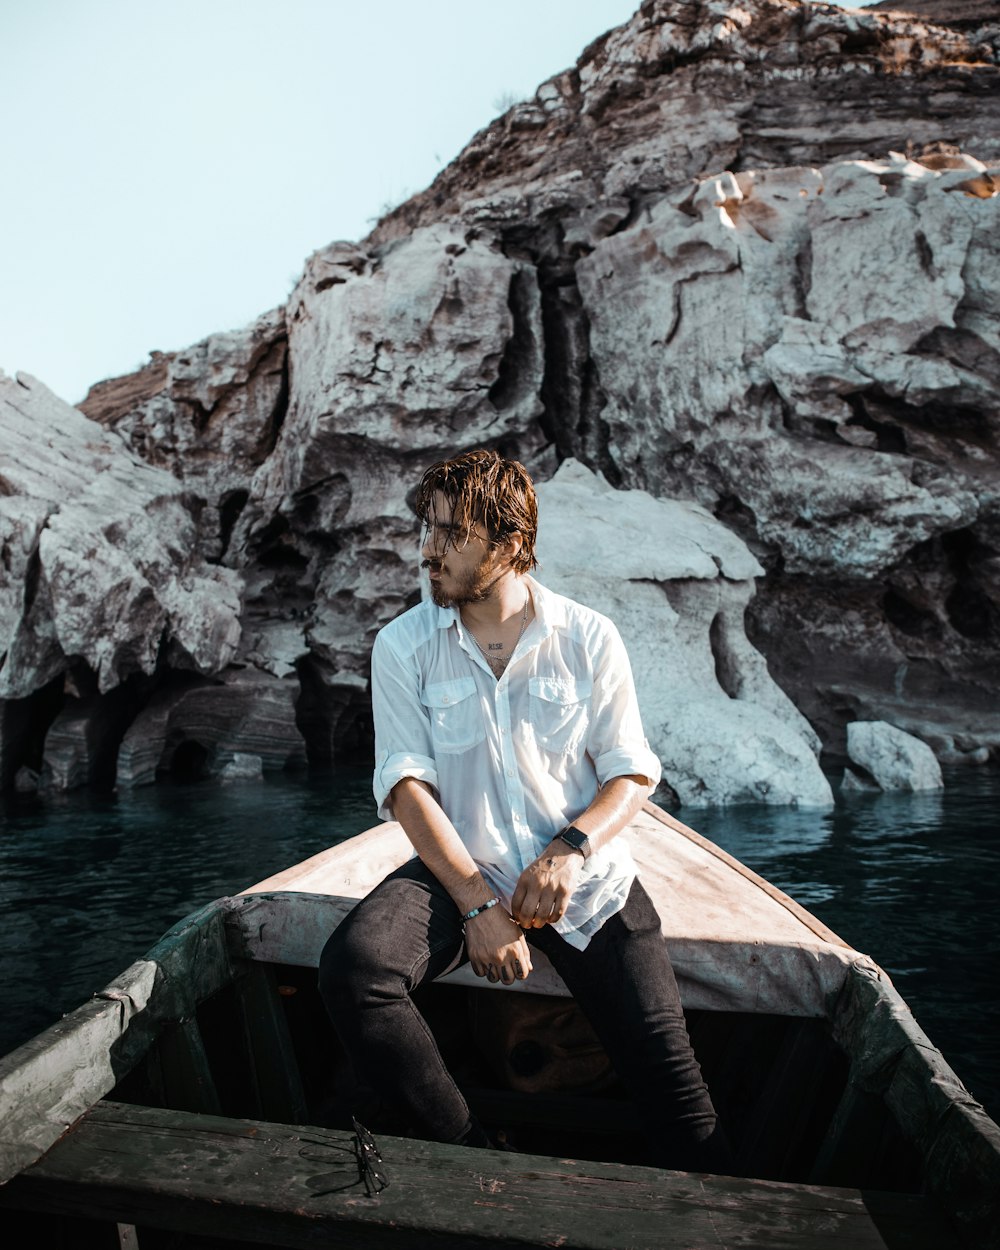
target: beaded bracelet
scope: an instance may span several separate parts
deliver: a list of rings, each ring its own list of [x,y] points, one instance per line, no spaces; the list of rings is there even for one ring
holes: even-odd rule
[[[497,905],[500,901],[499,897],[494,896],[482,905],[475,908],[470,911],[462,917],[463,923],[472,919],[484,912]]]

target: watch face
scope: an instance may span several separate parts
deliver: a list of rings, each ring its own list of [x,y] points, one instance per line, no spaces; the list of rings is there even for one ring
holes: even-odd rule
[[[579,850],[585,854],[589,844],[587,836],[579,830],[574,827],[569,827],[560,832],[560,838],[576,849]]]

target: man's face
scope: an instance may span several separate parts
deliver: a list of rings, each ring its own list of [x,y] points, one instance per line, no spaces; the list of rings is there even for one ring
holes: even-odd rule
[[[439,606],[461,607],[467,604],[481,602],[487,598],[493,586],[508,569],[501,563],[498,551],[489,546],[485,530],[479,523],[473,526],[467,540],[463,529],[452,527],[452,510],[442,494],[436,493],[433,497],[421,553],[428,567],[432,599]]]

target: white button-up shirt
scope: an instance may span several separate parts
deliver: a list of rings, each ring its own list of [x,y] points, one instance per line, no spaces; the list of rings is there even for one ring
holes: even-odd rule
[[[522,636],[503,675],[497,681],[456,609],[423,602],[379,631],[372,654],[372,686],[376,760],[373,789],[382,819],[393,819],[389,791],[404,777],[418,778],[436,789],[442,807],[489,885],[509,907],[520,873],[566,824],[571,824],[594,800],[599,786],[619,775],[645,775],[652,792],[660,778],[660,764],[644,738],[628,657],[612,621],[525,578],[533,598],[534,618]],[[587,860],[565,916],[554,926],[567,941],[580,948],[624,905],[636,870],[625,841],[615,839]]]

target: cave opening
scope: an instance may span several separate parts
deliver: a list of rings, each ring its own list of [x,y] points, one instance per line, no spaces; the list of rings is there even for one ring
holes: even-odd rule
[[[882,605],[885,616],[889,623],[909,637],[931,640],[938,640],[942,636],[941,624],[934,612],[900,593],[896,588],[889,587],[883,596]]]
[[[186,739],[179,744],[173,753],[169,770],[171,780],[181,783],[189,783],[203,780],[207,776],[210,753],[205,746],[193,739]]]

